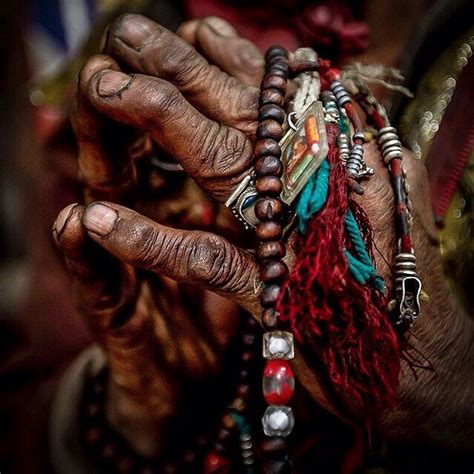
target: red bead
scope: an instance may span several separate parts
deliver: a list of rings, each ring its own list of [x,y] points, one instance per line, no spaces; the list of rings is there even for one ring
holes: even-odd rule
[[[215,473],[229,465],[229,459],[220,455],[214,451],[208,453],[204,461],[204,473],[207,474]]]
[[[279,405],[284,405],[288,403],[292,397],[294,392],[295,382],[294,373],[290,365],[287,361],[279,359],[269,360],[264,368],[263,379],[263,394],[268,404]]]

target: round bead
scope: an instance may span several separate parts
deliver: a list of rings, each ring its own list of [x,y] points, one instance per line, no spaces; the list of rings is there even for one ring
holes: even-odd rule
[[[268,155],[257,159],[254,165],[254,167],[257,177],[270,176],[276,176],[281,177],[283,170],[283,166],[280,160],[276,156]]]
[[[271,71],[264,76],[262,81],[261,88],[266,89],[273,88],[279,90],[282,94],[286,93],[287,84],[287,80],[279,75],[274,75]]]
[[[274,59],[267,64],[265,68],[265,72],[267,73],[276,74],[280,75],[285,78],[288,78],[289,74],[289,67],[287,62],[280,59]]]
[[[281,289],[280,285],[274,284],[265,285],[261,293],[260,298],[261,303],[264,308],[274,307],[278,299]]]
[[[266,155],[270,155],[274,156],[278,158],[281,156],[281,149],[277,141],[270,139],[263,139],[257,141],[254,151],[254,155],[258,158]]]
[[[280,314],[273,308],[268,308],[263,311],[262,318],[262,323],[265,329],[269,330],[274,329],[278,327]]]
[[[261,271],[261,278],[264,282],[281,280],[287,277],[288,273],[288,268],[284,262],[280,261],[268,261],[263,264]]]
[[[264,195],[279,195],[282,190],[282,183],[279,177],[275,176],[266,176],[256,179],[256,189],[259,194]]]
[[[249,375],[249,371],[247,369],[243,368],[239,370],[239,380],[244,381],[246,381],[248,379]]]
[[[256,135],[258,140],[268,138],[272,139],[276,141],[279,141],[283,135],[283,130],[282,125],[274,120],[270,119],[259,123],[257,129]]]
[[[283,47],[278,45],[272,45],[267,51],[265,55],[265,60],[267,63],[276,58],[286,58],[288,54],[287,50]]]
[[[264,242],[260,243],[257,249],[257,255],[260,260],[269,259],[281,259],[285,257],[286,253],[286,247],[282,242],[278,241],[270,241],[268,242]]]
[[[274,104],[269,104],[264,106],[259,110],[258,119],[260,121],[271,119],[276,121],[281,124],[283,124],[285,120],[285,114],[284,110],[280,107]]]
[[[261,449],[266,458],[272,459],[276,459],[280,458],[285,455],[288,449],[288,445],[285,439],[280,437],[271,437],[273,438],[268,438],[263,441],[261,445]]]
[[[272,221],[266,221],[262,222],[259,222],[257,226],[256,232],[257,238],[261,241],[271,241],[279,239],[282,237],[282,227],[279,223]]]
[[[278,219],[281,215],[283,211],[283,206],[281,202],[277,199],[271,197],[259,198],[255,205],[255,213],[259,220],[274,220]]]
[[[295,380],[293,371],[290,364],[287,361],[278,359],[268,361],[264,369],[263,380],[262,384],[264,397],[268,404],[275,405],[285,405],[290,401],[293,395],[295,386]],[[284,412],[276,411],[269,416],[268,421],[269,425],[272,429],[285,431],[288,427],[289,423],[289,418]]]
[[[266,89],[261,92],[259,102],[259,106],[261,107],[268,104],[275,104],[283,107],[284,103],[284,96],[279,90],[272,88]]]

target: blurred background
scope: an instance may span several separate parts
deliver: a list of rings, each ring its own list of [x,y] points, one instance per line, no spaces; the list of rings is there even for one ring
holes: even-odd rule
[[[17,452],[31,452],[31,457],[20,462],[25,472],[37,472],[33,466],[44,450],[37,443],[45,443],[44,430],[48,401],[60,371],[89,341],[87,332],[74,310],[70,284],[50,240],[50,229],[59,210],[69,203],[81,200],[74,157],[75,143],[68,117],[73,97],[77,72],[88,56],[99,51],[100,39],[106,25],[123,12],[136,11],[151,17],[174,31],[185,18],[221,15],[232,22],[240,33],[256,42],[262,49],[279,40],[294,45],[312,46],[341,63],[359,61],[399,67],[407,78],[406,86],[416,94],[414,100],[384,91],[378,91],[400,128],[405,144],[433,170],[431,176],[455,174],[454,191],[433,211],[439,223],[447,275],[462,302],[472,311],[472,297],[467,290],[472,273],[472,199],[474,192],[472,145],[474,138],[474,116],[468,105],[473,99],[473,66],[470,59],[474,45],[474,14],[472,1],[436,0],[319,1],[275,0],[271,2],[164,0],[25,0],[0,3],[0,39],[2,68],[0,94],[0,130],[2,157],[0,161],[0,427],[0,472],[6,472]],[[462,150],[451,135],[454,127],[463,141]],[[432,147],[433,142],[443,137],[444,146]],[[449,115],[449,127],[442,121]],[[25,426],[31,436],[24,436]]]

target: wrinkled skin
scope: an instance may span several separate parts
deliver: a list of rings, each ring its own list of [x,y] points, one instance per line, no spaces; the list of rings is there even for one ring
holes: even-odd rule
[[[60,212],[52,234],[76,282],[78,304],[97,341],[104,347],[111,371],[108,411],[109,421],[143,454],[156,454],[159,449],[163,424],[179,407],[181,377],[198,380],[219,370],[219,359],[235,331],[241,307],[258,319],[258,267],[245,235],[222,205],[251,165],[252,147],[256,125],[258,87],[263,59],[255,47],[237,35],[230,25],[216,18],[187,22],[178,32],[185,40],[144,17],[127,14],[110,25],[104,40],[104,55],[92,57],[80,73],[77,103],[73,121],[79,145],[79,163],[86,205],[71,205]],[[423,166],[408,154],[405,161],[414,207],[414,239],[420,275],[430,299],[414,329],[413,344],[431,361],[438,373],[420,372],[418,381],[405,366],[401,378],[399,407],[380,420],[381,431],[391,439],[413,439],[463,451],[472,443],[472,377],[472,323],[452,304],[443,277],[431,215],[427,177]],[[389,263],[394,262],[395,240],[392,189],[374,144],[366,148],[367,163],[376,169],[375,177],[364,185],[365,193],[359,200],[369,215],[375,230],[376,262],[382,276],[390,283]],[[180,163],[192,181],[169,188],[163,199],[150,202],[137,185],[138,166],[128,150],[143,132]],[[346,400],[343,407],[330,398],[319,376],[299,356],[294,363],[300,382],[318,404],[345,420],[356,415],[358,409]],[[205,224],[189,210],[197,204],[216,207],[215,219]],[[184,204],[179,213],[173,207],[177,199]],[[185,306],[187,298],[196,304]]]

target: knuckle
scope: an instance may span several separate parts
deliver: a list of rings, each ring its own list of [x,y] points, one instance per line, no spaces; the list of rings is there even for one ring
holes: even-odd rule
[[[227,279],[230,273],[231,257],[228,246],[225,241],[211,234],[203,234],[199,233],[191,239],[190,245],[192,249],[189,254],[188,269],[189,267],[190,278],[214,287],[220,287]]]
[[[145,127],[149,129],[156,127],[156,124],[163,124],[178,118],[186,113],[186,108],[182,97],[177,88],[171,84],[163,81],[157,83],[155,79],[144,86],[142,93],[143,102],[149,104],[152,114],[143,114],[147,117]],[[157,114],[159,118],[157,121]]]

